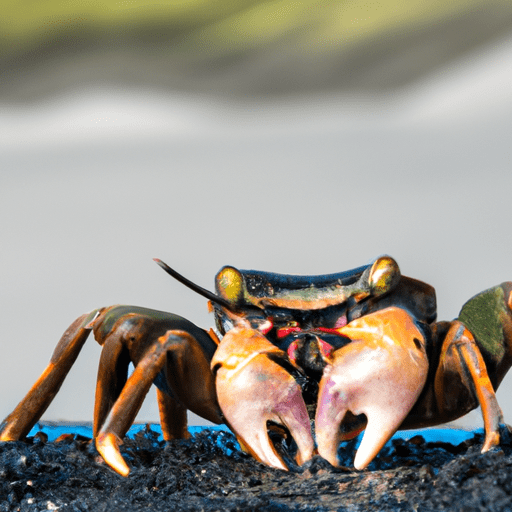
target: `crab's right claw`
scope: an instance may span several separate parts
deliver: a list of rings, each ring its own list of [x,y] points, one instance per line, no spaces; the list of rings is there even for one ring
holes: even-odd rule
[[[414,405],[424,387],[428,370],[428,361],[425,348],[425,338],[408,313],[399,308],[392,307],[361,317],[339,330],[353,341],[334,352],[331,364],[326,367],[320,382],[316,415],[316,436],[319,454],[333,465],[338,465],[337,452],[339,441],[347,440],[363,429],[364,425],[358,425],[354,431],[343,432],[343,421],[347,412],[357,415],[364,414],[367,418],[367,426],[354,462],[355,469],[364,469],[398,429]]]
[[[291,374],[299,371],[288,359],[285,353],[273,345],[258,331],[246,328],[235,328],[227,333],[221,342],[212,361],[212,369],[216,377],[216,386],[219,403],[227,423],[237,436],[242,446],[258,460],[270,466],[285,470],[287,466],[269,439],[267,425],[269,421],[285,426],[293,437],[298,447],[297,462],[300,464],[312,458],[315,449],[308,415],[299,385]]]

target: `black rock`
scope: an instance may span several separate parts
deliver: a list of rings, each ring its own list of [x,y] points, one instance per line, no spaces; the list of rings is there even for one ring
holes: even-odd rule
[[[126,479],[113,472],[100,458],[91,440],[81,436],[67,437],[59,442],[46,442],[44,436],[36,436],[24,442],[0,443],[0,511],[111,511],[115,510],[144,511],[274,511],[433,511],[441,510],[464,511],[508,511],[512,509],[512,449],[507,439],[498,450],[480,454],[482,437],[478,436],[457,446],[442,442],[428,443],[418,436],[408,441],[396,440],[379,454],[366,471],[356,471],[351,466],[355,451],[355,443],[348,443],[340,448],[341,467],[335,468],[318,456],[301,467],[294,467],[288,472],[268,468],[237,449],[236,439],[230,433],[205,431],[195,435],[191,439],[166,443],[158,440],[158,434],[148,429],[123,443],[122,452],[131,469],[130,475]]]

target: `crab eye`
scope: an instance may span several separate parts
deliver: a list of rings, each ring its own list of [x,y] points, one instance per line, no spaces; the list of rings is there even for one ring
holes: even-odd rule
[[[220,270],[216,277],[216,286],[218,294],[223,298],[233,304],[240,304],[243,299],[243,288],[244,286],[242,274],[235,268],[226,266]]]
[[[398,265],[394,259],[388,256],[384,256],[377,259],[373,265],[369,277],[369,281],[370,287],[375,295],[381,295],[389,291],[397,285],[401,275]]]

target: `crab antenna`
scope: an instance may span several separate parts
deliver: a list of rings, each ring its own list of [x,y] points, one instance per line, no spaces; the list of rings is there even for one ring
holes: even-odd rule
[[[161,260],[157,258],[153,258],[156,263],[170,275],[183,284],[197,293],[217,304],[231,311],[236,311],[237,309],[234,305],[229,302],[218,296],[212,292],[194,283],[174,270]]]

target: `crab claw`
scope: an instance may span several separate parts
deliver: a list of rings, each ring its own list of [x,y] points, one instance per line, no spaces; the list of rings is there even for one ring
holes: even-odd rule
[[[414,405],[424,386],[428,370],[428,361],[425,349],[425,338],[408,313],[399,308],[391,307],[357,319],[339,331],[353,342],[333,352],[332,363],[325,368],[320,384],[316,417],[316,436],[319,454],[337,467],[337,450],[339,442],[354,437],[362,428],[352,431],[343,428],[343,420],[347,412],[357,415],[364,414],[367,419],[366,429],[354,461],[355,469],[365,468],[397,430]]]
[[[211,364],[212,370],[216,378],[218,401],[228,424],[237,436],[241,444],[258,460],[270,466],[286,470],[287,466],[270,441],[266,423],[270,421],[286,427],[298,445],[297,463],[301,464],[312,457],[314,453],[314,442],[311,431],[309,418],[299,385],[290,372],[300,374],[299,369],[290,362],[285,353],[270,343],[259,331],[248,328],[237,327],[226,334],[218,347]]]

